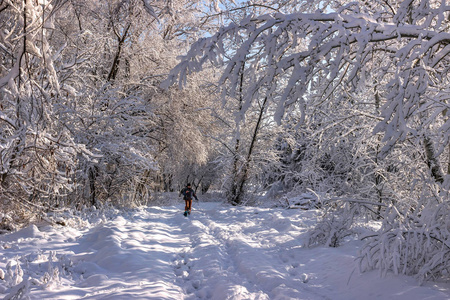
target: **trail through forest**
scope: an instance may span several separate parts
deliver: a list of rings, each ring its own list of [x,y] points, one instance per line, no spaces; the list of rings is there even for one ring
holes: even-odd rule
[[[183,205],[143,208],[125,213],[103,214],[97,211],[91,219],[75,218],[68,220],[67,226],[31,226],[15,233],[0,235],[0,269],[4,279],[0,281],[0,297],[4,299],[409,299],[450,299],[450,286],[446,284],[427,283],[421,287],[413,277],[388,275],[380,277],[378,271],[360,274],[357,268],[356,255],[362,241],[350,240],[340,248],[319,247],[310,249],[303,246],[307,230],[313,226],[317,219],[318,211],[309,211],[228,206],[220,203],[202,203],[195,203],[191,217],[182,216]]]

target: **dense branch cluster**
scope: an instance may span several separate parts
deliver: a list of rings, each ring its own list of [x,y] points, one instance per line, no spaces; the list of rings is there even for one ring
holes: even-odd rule
[[[353,221],[361,217],[380,220],[383,224],[379,233],[366,239],[367,243],[361,251],[361,268],[417,275],[424,280],[448,275],[450,258],[448,250],[448,191],[450,187],[449,100],[450,7],[445,0],[345,1],[218,1],[152,1],[148,0],[78,1],[0,0],[0,207],[20,217],[71,206],[100,206],[106,203],[122,206],[150,204],[156,191],[175,191],[187,182],[206,193],[211,187],[223,191],[230,203],[236,205],[276,200],[312,192],[325,213],[322,222],[311,234],[310,244],[338,245],[350,234],[354,233]],[[2,214],[0,224],[5,222],[12,215]]]
[[[129,0],[107,1],[19,1],[0,1],[0,58],[2,67],[0,71],[0,204],[2,211],[12,210],[19,212],[18,216],[33,216],[36,211],[61,209],[66,206],[101,205],[108,202],[127,206],[145,203],[150,200],[152,191],[164,188],[170,190],[178,187],[186,178],[177,178],[170,186],[171,178],[187,164],[205,165],[210,147],[201,131],[201,124],[209,124],[209,111],[198,111],[210,102],[209,91],[198,88],[207,81],[198,80],[191,89],[183,91],[162,91],[158,84],[175,62],[175,58],[197,34],[195,28],[200,22],[217,27],[216,18],[204,23],[220,2],[216,1],[155,1]],[[189,140],[183,136],[183,132],[190,132]]]
[[[235,167],[232,171],[236,182],[249,183],[248,165],[250,161],[256,175],[252,178],[279,190],[294,189],[291,193],[304,192],[307,187],[327,198],[355,199],[333,207],[343,208],[327,214],[312,235],[312,244],[323,243],[337,245],[347,234],[355,215],[371,215],[384,220],[378,237],[372,238],[362,250],[362,269],[378,268],[405,274],[419,274],[421,279],[436,278],[447,274],[449,266],[447,243],[449,236],[447,231],[424,230],[433,222],[445,228],[449,224],[439,224],[448,213],[449,171],[441,162],[450,160],[448,105],[449,77],[449,22],[450,8],[445,1],[405,1],[362,3],[332,1],[335,5],[313,11],[281,12],[247,16],[222,28],[213,36],[198,40],[169,76],[166,85],[177,82],[183,87],[188,75],[203,69],[208,61],[223,69],[220,83],[225,103],[235,102],[236,134],[244,124],[251,124],[250,116],[264,103],[262,111],[266,125],[276,122],[287,130],[270,141],[278,151],[278,158],[269,160],[267,156],[259,160],[256,154],[242,158],[234,152],[235,161],[241,161],[242,168]],[[244,147],[238,137],[235,149],[242,148],[248,153],[256,153],[252,147]],[[231,194],[231,201],[236,201],[238,190]],[[266,128],[260,128],[259,136],[264,136]]]

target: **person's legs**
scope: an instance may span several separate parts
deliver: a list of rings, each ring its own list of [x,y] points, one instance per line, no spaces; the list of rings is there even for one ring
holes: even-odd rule
[[[185,217],[186,215],[191,213],[192,200],[185,200]]]

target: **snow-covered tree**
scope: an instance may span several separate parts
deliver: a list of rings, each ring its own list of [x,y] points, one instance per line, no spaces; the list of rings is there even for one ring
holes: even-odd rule
[[[222,164],[229,174],[225,179],[225,188],[229,202],[235,204],[242,204],[245,188],[257,172],[258,156],[260,145],[263,149],[271,143],[271,137],[267,140],[262,140],[262,128],[270,125],[273,121],[267,118],[267,113],[273,102],[272,98],[264,97],[264,90],[269,90],[272,86],[264,85],[259,77],[268,67],[265,62],[261,63],[257,56],[253,57],[251,53],[238,53],[241,42],[252,36],[252,30],[241,32],[227,40],[221,41],[214,39],[202,39],[201,41],[210,41],[213,48],[217,46],[222,47],[224,42],[223,52],[216,57],[203,57],[199,63],[186,68],[180,65],[180,84],[186,81],[184,76],[188,73],[200,70],[207,59],[211,59],[211,62],[220,64],[220,60],[230,61],[237,56],[243,55],[241,63],[234,70],[234,82],[221,79],[219,85],[224,101],[224,111],[215,116],[223,122],[222,126],[226,132],[219,136],[215,137],[224,148]],[[243,16],[258,13],[276,12],[286,8],[293,9],[291,2],[265,2],[253,1],[241,3],[241,6],[229,8],[226,13],[228,20],[239,19]],[[261,91],[252,93],[247,91],[259,83]],[[190,51],[200,50],[195,45]],[[279,91],[275,87],[274,94]],[[220,43],[215,46],[215,42]],[[173,81],[169,79],[169,84]]]
[[[205,33],[209,26],[217,26],[217,18],[209,17],[223,1],[146,1],[138,0],[96,1],[22,1],[1,1],[0,58],[2,62],[0,73],[0,146],[0,189],[1,205],[9,206],[15,202],[20,209],[29,206],[39,207],[72,204],[100,204],[106,200],[121,205],[132,205],[147,201],[155,180],[170,154],[161,155],[161,145],[173,145],[182,131],[193,131],[195,139],[188,160],[201,161],[208,149],[198,128],[204,125],[201,112],[196,114],[200,122],[180,118],[182,104],[173,105],[169,115],[169,102],[189,102],[188,91],[164,93],[158,86],[163,77],[174,64],[175,58],[191,39]],[[189,110],[195,112],[200,102],[206,98],[190,94],[192,98],[198,100],[190,105]],[[160,122],[167,122],[163,130],[168,134],[153,134],[162,128]],[[182,121],[176,124],[168,122],[171,118]]]
[[[20,212],[63,204],[67,194],[73,191],[75,186],[74,175],[77,153],[89,155],[84,146],[75,142],[74,138],[59,120],[60,116],[57,112],[58,103],[67,91],[62,85],[58,75],[60,67],[54,62],[60,59],[60,53],[53,49],[50,40],[56,22],[51,12],[59,8],[44,1],[1,1],[0,6],[0,21],[1,25],[0,42],[0,57],[1,63],[0,78],[0,205],[5,208],[14,207]]]
[[[343,134],[341,157],[348,153],[349,143],[365,143],[366,136],[376,144],[354,148],[366,151],[360,155],[355,150],[347,160],[362,167],[368,162],[372,165],[359,176],[371,175],[375,190],[387,184],[405,189],[391,190],[388,203],[397,214],[395,218],[388,218],[378,240],[381,245],[394,228],[401,230],[404,246],[399,248],[387,247],[387,254],[396,255],[395,249],[403,249],[400,255],[405,262],[401,265],[387,262],[389,256],[376,251],[365,257],[369,261],[376,255],[380,263],[367,263],[372,267],[409,273],[428,265],[424,274],[431,277],[442,275],[448,264],[448,233],[425,235],[435,251],[429,251],[419,268],[410,268],[410,246],[418,253],[424,253],[418,245],[410,244],[409,232],[414,231],[417,236],[425,236],[419,232],[428,221],[413,222],[409,230],[400,229],[399,220],[417,220],[432,217],[436,222],[446,215],[448,181],[441,164],[442,159],[448,160],[449,142],[447,110],[449,48],[447,31],[450,8],[445,1],[404,1],[363,3],[353,2],[348,4],[332,1],[337,6],[319,7],[316,11],[287,13],[278,12],[260,15],[248,15],[223,27],[214,35],[197,41],[168,78],[169,84],[178,81],[182,85],[189,74],[202,69],[207,61],[224,68],[220,83],[225,88],[224,97],[237,97],[241,99],[238,116],[238,125],[250,110],[264,99],[275,105],[273,120],[285,125],[292,117],[299,130],[312,124],[319,125],[305,134],[316,135],[329,132],[328,128],[340,126],[334,133]],[[343,114],[333,115],[333,110],[322,110],[323,106],[336,106],[338,101],[343,111],[348,108],[349,116]],[[349,178],[346,164],[343,169],[345,179],[356,182],[359,178]],[[412,165],[403,164],[405,149]],[[358,135],[358,124],[365,127],[362,135]],[[367,135],[370,125],[374,136]],[[336,149],[330,152],[337,155],[340,150]],[[396,183],[388,182],[392,178],[397,178]],[[418,186],[419,179],[427,184]],[[373,97],[365,97],[370,90]],[[318,158],[323,159],[330,160],[321,154]],[[360,118],[364,123],[353,123]],[[326,141],[317,146],[329,145]],[[243,78],[249,81],[243,86]],[[391,158],[398,163],[392,165]],[[419,200],[410,201],[417,196]]]

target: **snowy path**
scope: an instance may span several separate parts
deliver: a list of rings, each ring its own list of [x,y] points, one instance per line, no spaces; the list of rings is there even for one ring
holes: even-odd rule
[[[239,297],[243,299],[271,299],[282,296],[298,299],[323,299],[325,298],[308,292],[306,288],[302,287],[302,274],[298,274],[295,269],[299,264],[289,264],[289,258],[284,248],[300,247],[299,241],[295,241],[293,235],[281,239],[281,244],[275,240],[280,237],[280,232],[288,230],[292,225],[288,219],[278,218],[272,215],[272,220],[264,220],[265,214],[260,214],[253,209],[247,212],[243,209],[228,209],[225,214],[218,210],[213,209],[195,214],[195,219],[189,221],[185,228],[192,238],[192,245],[187,254],[188,268],[189,272],[185,278],[185,290],[192,295],[191,299],[204,298],[213,298],[216,294],[226,299]],[[276,225],[272,227],[267,224]],[[235,212],[239,210],[240,214]]]
[[[23,299],[112,299],[332,299],[450,299],[449,285],[434,286],[430,284],[420,287],[413,278],[403,276],[380,278],[376,272],[361,274],[355,270],[355,256],[359,241],[350,242],[343,247],[335,249],[327,248],[306,249],[302,247],[304,232],[314,224],[317,212],[309,211],[228,207],[217,203],[194,203],[196,209],[188,219],[181,215],[181,205],[161,208],[153,207],[115,216],[81,230],[68,226],[58,228],[47,226],[39,228],[32,226],[12,234],[0,236],[0,271],[5,273],[4,280],[0,280],[0,298],[8,299],[22,291]]]

